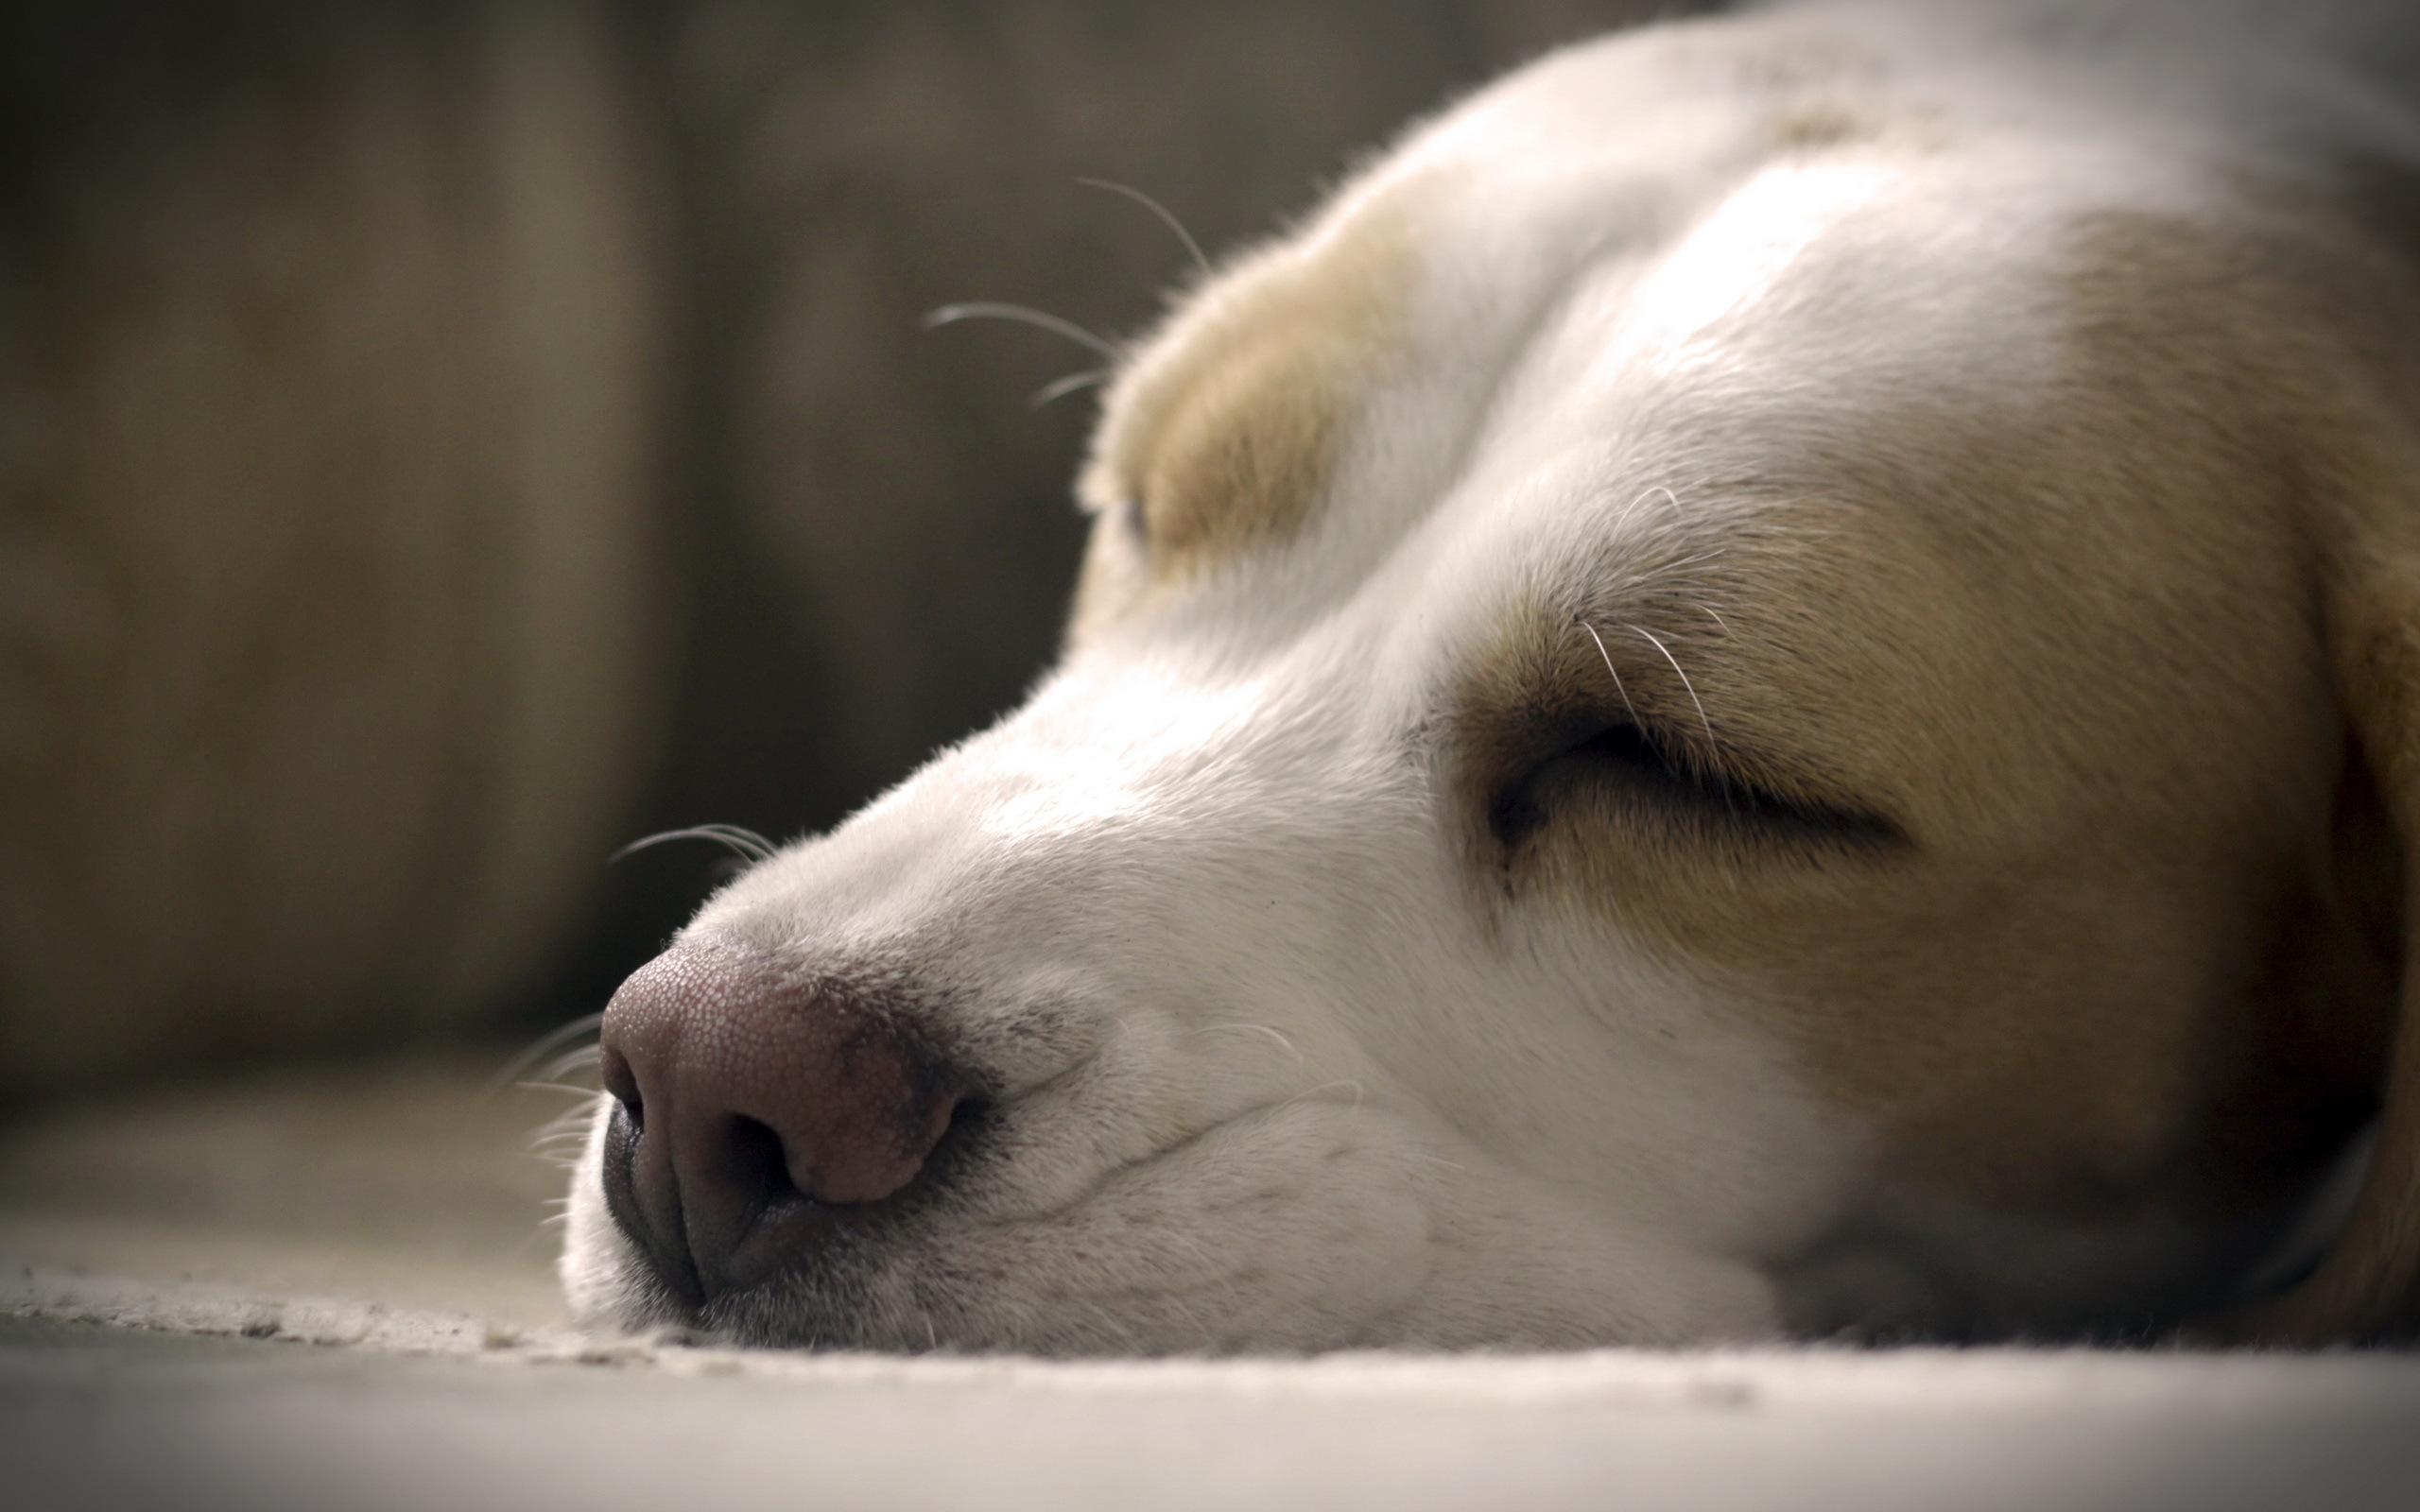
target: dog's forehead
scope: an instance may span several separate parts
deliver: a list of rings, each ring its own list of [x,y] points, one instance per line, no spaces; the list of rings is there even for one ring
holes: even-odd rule
[[[2054,250],[2064,221],[2046,202],[1991,205],[1993,187],[1879,155],[1783,160],[1737,175],[1696,206],[1657,209],[1649,229],[1591,224],[1564,200],[1619,204],[1601,185],[1554,183],[1506,205],[1449,157],[1412,156],[1331,225],[1253,266],[1147,358],[1112,417],[1086,487],[1106,515],[1087,578],[1087,597],[1137,603],[1237,650],[1289,644],[1312,625],[1377,640],[1431,663],[1436,635],[1478,635],[1545,579],[1636,579],[1732,546],[1743,524],[1823,484],[1823,470],[1904,401],[2014,411],[2060,370]]]
[[[1242,261],[1184,305],[1114,389],[1081,488],[1089,507],[1132,529],[1098,531],[1074,623],[1075,643],[1134,610],[1246,593],[1250,608],[1214,612],[1231,637],[1257,627],[1280,641],[1377,583],[1450,554],[1456,587],[1477,582],[1460,537],[1484,537],[1493,560],[1528,549],[1578,550],[1631,528],[1668,541],[1672,523],[1634,507],[1644,497],[1674,499],[1718,532],[1736,519],[1740,496],[1704,486],[1731,474],[1811,475],[1893,412],[1962,402],[1979,413],[2021,409],[2047,385],[2077,380],[2064,347],[2079,230],[2101,208],[2199,215],[2212,195],[2208,163],[2189,155],[2136,149],[2093,123],[2124,101],[2005,119],[1988,70],[1950,91],[1897,76],[1881,42],[1808,22],[1775,16],[1715,30],[1685,27],[1573,49],[1514,77],[1415,132],[1292,237]]]
[[[1131,560],[1099,541],[1077,624],[1078,637],[1131,604],[1177,598],[1220,577],[1260,576],[1272,588],[1250,620],[1285,631],[1270,604],[1321,614],[1455,513],[1489,513],[1492,538],[1515,539],[1501,517],[1524,498],[1585,536],[1591,510],[1620,520],[1636,498],[1763,455],[1784,464],[1840,442],[1841,422],[1959,393],[1979,407],[2016,406],[2061,372],[2066,272],[2083,223],[2103,206],[2197,214],[2211,192],[2204,169],[2156,152],[2135,152],[2080,124],[2007,126],[1890,86],[1888,64],[1837,35],[1759,34],[1753,43],[1715,43],[1679,27],[1666,42],[1591,45],[1547,61],[1417,131],[1293,237],[1245,261],[1194,299],[1132,365],[1112,397],[1082,491],[1105,516],[1130,510],[1150,540]],[[1524,482],[1554,474],[1566,497]]]
[[[1491,381],[1469,438],[1425,515],[1394,478],[1353,491],[1351,473],[1331,502],[1340,514],[1398,512],[1398,552],[1447,560],[1463,582],[1488,541],[1514,575],[1548,570],[1623,574],[1731,549],[1774,513],[1802,509],[1810,495],[1861,494],[1866,506],[1925,507],[1924,497],[1883,497],[1856,479],[1870,452],[1904,412],[1962,410],[1981,422],[2021,417],[2064,373],[2054,216],[1981,224],[1968,198],[1888,162],[1780,163],[1750,177],[1685,232],[1641,255],[1614,257],[1567,285]],[[1869,508],[1829,521],[1830,533],[1874,524]]]

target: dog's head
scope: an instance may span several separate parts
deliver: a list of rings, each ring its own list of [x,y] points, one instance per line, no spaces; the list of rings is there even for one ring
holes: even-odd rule
[[[1769,22],[1673,29],[1554,58],[1423,129],[1298,233],[1212,281],[1126,368],[1080,488],[1098,519],[1063,661],[1023,710],[942,756],[832,834],[789,848],[724,889],[607,1014],[601,1114],[575,1188],[566,1279],[590,1318],[685,1323],[760,1342],[1111,1351],[1685,1340],[1857,1326],[1952,1333],[2130,1328],[2212,1311],[2244,1294],[2386,1099],[2394,1108],[2343,1245],[2271,1325],[2325,1333],[2391,1323],[2410,1284],[2414,1088],[2386,1085],[2403,936],[2400,833],[2420,815],[2420,299],[2392,240],[2342,215],[2329,186],[2045,123],[2009,102],[1965,118],[1884,53]]]

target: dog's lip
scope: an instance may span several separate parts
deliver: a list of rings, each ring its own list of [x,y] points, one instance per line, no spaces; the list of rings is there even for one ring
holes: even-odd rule
[[[813,1259],[826,1248],[834,1233],[873,1204],[829,1204],[802,1194],[774,1198],[755,1216],[744,1237],[718,1267],[712,1280],[710,1295],[717,1297],[753,1288],[803,1268],[811,1268]]]

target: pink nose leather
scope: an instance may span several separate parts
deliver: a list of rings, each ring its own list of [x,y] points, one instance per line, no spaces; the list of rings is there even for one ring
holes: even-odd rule
[[[607,1195],[615,1216],[649,1254],[667,1283],[701,1301],[809,1261],[836,1211],[883,1202],[914,1180],[964,1094],[888,1026],[880,1007],[837,982],[812,979],[765,954],[712,946],[682,946],[659,956],[626,981],[606,1010],[600,1042],[604,1084],[618,1104],[608,1136]]]

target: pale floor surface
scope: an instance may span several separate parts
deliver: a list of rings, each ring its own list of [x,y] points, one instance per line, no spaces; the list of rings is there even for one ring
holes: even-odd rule
[[[497,1080],[510,1060],[501,1055],[269,1075],[201,1090],[157,1092],[52,1112],[0,1131],[0,1262],[55,1269],[238,1285],[271,1292],[373,1298],[405,1307],[470,1313],[529,1326],[560,1326],[564,1318],[551,1271],[557,1243],[547,1218],[563,1188],[562,1170],[539,1151],[540,1133],[577,1103],[570,1095]]]
[[[1788,1350],[1436,1359],[1363,1355],[1308,1361],[1094,1364],[766,1354],[584,1341],[562,1332],[541,1217],[561,1176],[527,1151],[559,1098],[482,1088],[493,1067],[458,1063],[293,1076],[57,1114],[0,1135],[0,1503],[12,1509],[607,1508],[1309,1508],[1603,1507],[1760,1509],[2420,1508],[2420,1357],[2235,1357],[2001,1350],[1875,1352]]]

